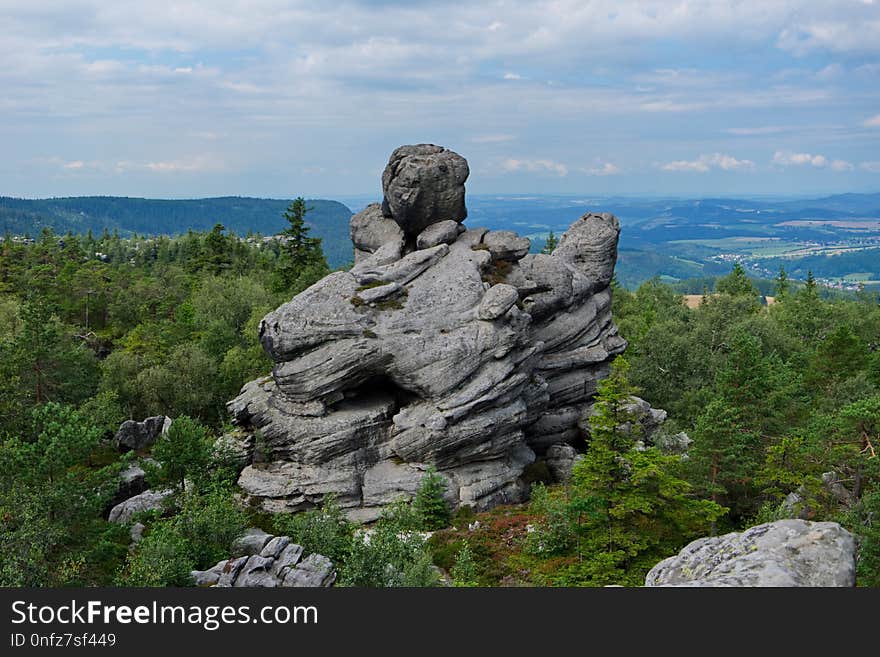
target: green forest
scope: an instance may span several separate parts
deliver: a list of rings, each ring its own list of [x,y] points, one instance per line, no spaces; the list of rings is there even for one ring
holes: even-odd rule
[[[106,231],[117,232],[124,237],[171,235],[180,235],[189,230],[208,232],[218,223],[239,235],[258,234],[273,234],[284,229],[285,223],[282,215],[291,200],[239,197],[227,197],[173,200],[102,196],[84,196],[44,199],[27,199],[0,197],[0,232],[35,238],[47,227],[57,234],[73,233],[83,235],[90,231],[96,234]],[[351,246],[348,237],[350,209],[335,200],[309,199],[308,225],[314,236],[321,239],[326,260],[335,268],[352,260]]]
[[[550,485],[541,461],[531,466],[532,502],[476,514],[467,506],[453,512],[443,500],[443,480],[429,470],[415,499],[390,506],[367,541],[334,503],[297,515],[260,513],[237,503],[231,459],[214,441],[231,429],[224,405],[249,380],[267,374],[271,366],[258,341],[258,324],[265,314],[330,272],[319,241],[309,233],[307,204],[299,198],[283,212],[284,240],[241,239],[222,225],[173,237],[56,234],[47,227],[30,244],[8,237],[0,243],[0,551],[0,586],[186,585],[192,570],[207,568],[228,555],[233,541],[249,526],[289,535],[308,550],[329,556],[339,569],[339,584],[356,586],[641,585],[647,570],[697,537],[734,530],[782,517],[837,520],[860,539],[859,585],[880,586],[880,383],[880,308],[872,295],[825,299],[811,278],[795,290],[782,274],[775,283],[775,305],[763,306],[758,289],[739,266],[717,282],[698,308],[688,309],[674,289],[654,279],[633,290],[614,288],[614,318],[630,346],[600,385],[588,443],[568,485]],[[137,458],[146,459],[149,485],[173,489],[163,509],[134,518],[145,525],[142,541],[132,547],[129,526],[105,520],[121,471]],[[635,432],[620,430],[628,421],[626,400],[635,393],[669,413],[667,430],[687,432],[692,441],[686,458],[641,445]],[[147,453],[118,453],[110,441],[122,421],[156,415],[173,417],[171,428]]]

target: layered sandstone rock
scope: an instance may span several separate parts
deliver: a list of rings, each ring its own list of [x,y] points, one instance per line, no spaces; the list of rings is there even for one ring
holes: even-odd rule
[[[429,144],[396,149],[383,177],[385,208],[373,205],[352,218],[352,238],[359,258],[350,271],[332,273],[264,318],[260,330],[261,343],[276,364],[271,376],[248,383],[228,406],[240,431],[230,435],[245,463],[238,483],[251,500],[269,511],[298,511],[318,504],[331,493],[354,519],[373,520],[383,505],[415,491],[425,469],[433,464],[447,480],[450,502],[484,509],[498,503],[520,501],[529,493],[522,477],[524,470],[553,446],[578,444],[583,438],[582,419],[611,360],[626,347],[612,321],[610,284],[617,255],[618,220],[610,214],[586,214],[572,224],[552,255],[528,254],[529,241],[507,231],[463,230],[466,163],[459,155]]]

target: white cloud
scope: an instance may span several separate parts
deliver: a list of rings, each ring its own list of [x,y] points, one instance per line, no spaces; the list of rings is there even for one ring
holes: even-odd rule
[[[609,162],[603,162],[605,163],[600,163],[595,166],[580,169],[581,172],[591,176],[605,176],[618,175],[622,173],[621,168],[614,164]]]
[[[222,135],[212,131],[206,130],[197,130],[189,132],[189,136],[194,138],[212,141],[219,139]]]
[[[99,163],[95,162],[88,162],[79,159],[71,160],[58,156],[52,156],[43,158],[36,158],[32,163],[42,167],[47,167],[51,169],[61,169],[68,173],[73,174],[96,170],[101,168]]]
[[[880,173],[880,161],[867,161],[860,164],[860,168],[871,173]]]
[[[861,21],[854,16],[849,20],[837,20],[833,16],[815,17],[804,22],[797,22],[781,30],[777,42],[777,46],[798,56],[803,56],[816,51],[827,51],[840,53],[855,52],[875,53],[880,51],[880,41],[876,38],[880,30],[880,22],[875,11],[870,10],[865,12],[868,18],[862,17]]]
[[[568,175],[568,167],[564,164],[547,159],[522,159],[508,158],[502,162],[502,169],[507,172],[523,172],[523,171],[535,173],[544,172],[550,172],[562,177]]]
[[[706,144],[707,134],[772,135],[807,111],[865,117],[877,112],[880,93],[864,76],[876,74],[880,3],[802,0],[508,0],[493,3],[344,1],[340,3],[316,3],[303,0],[153,0],[149,3],[70,0],[64,2],[0,1],[0,89],[0,138],[7,160],[28,161],[41,155],[39,143],[71,143],[70,160],[102,161],[109,180],[117,160],[142,173],[209,170],[186,159],[180,140],[197,152],[216,136],[209,146],[222,161],[248,162],[248,181],[285,180],[295,185],[302,163],[333,153],[333,160],[352,159],[352,171],[371,170],[377,152],[406,141],[433,139],[466,152],[466,144],[485,144],[486,160],[475,165],[497,168],[503,154],[489,147],[515,133],[519,162],[532,162],[534,173],[612,175],[609,163],[590,164],[579,158],[596,146],[625,162],[637,160],[635,137],[647,143],[659,163],[686,153],[739,150],[742,145]],[[667,170],[749,170],[750,159],[711,160],[704,159],[669,161]],[[371,189],[375,180],[353,176],[326,186]],[[832,150],[806,139],[819,134],[815,129],[798,144],[797,151]],[[785,67],[803,72],[783,79],[773,75]],[[675,114],[693,114],[693,122],[674,122]],[[731,55],[722,62],[713,56],[721,50]],[[20,182],[0,179],[12,191]],[[156,176],[149,180],[174,181],[174,176]],[[791,55],[812,55],[794,64]]]
[[[878,114],[865,120],[862,124],[866,127],[880,127],[880,114]]]
[[[707,172],[711,169],[708,164],[700,160],[692,161],[679,160],[666,163],[661,166],[661,169],[665,171],[676,172],[698,172],[703,173]]]
[[[719,153],[701,155],[698,159],[690,161],[684,160],[679,160],[666,163],[661,165],[660,168],[665,171],[676,172],[692,172],[705,173],[714,168],[726,171],[749,170],[754,169],[755,165],[753,161],[745,159],[738,159],[730,155]]]
[[[165,173],[191,172],[217,171],[224,168],[223,162],[206,156],[200,156],[195,158],[183,160],[169,161],[149,162],[144,165],[146,169],[154,172]]]
[[[830,159],[821,154],[787,152],[785,151],[775,151],[772,163],[783,167],[794,166],[798,167],[809,166],[816,168],[830,168],[831,170],[840,172],[853,170],[854,166],[850,162],[840,159]]]
[[[790,152],[776,151],[773,157],[773,163],[782,166],[800,166],[809,165],[819,168],[826,166],[828,162],[824,155],[805,153],[794,153]]]

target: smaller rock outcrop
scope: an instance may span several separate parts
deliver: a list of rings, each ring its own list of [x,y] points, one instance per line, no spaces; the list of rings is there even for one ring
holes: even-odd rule
[[[304,557],[304,548],[292,542],[289,536],[273,536],[258,529],[252,529],[234,543],[233,550],[241,554],[219,562],[213,567],[204,571],[195,571],[191,573],[195,585],[205,587],[328,587],[335,583],[336,571],[331,560],[322,555],[312,554]]]
[[[104,512],[107,512],[115,506],[143,492],[147,489],[146,478],[146,473],[139,463],[132,463],[119,473],[118,480],[117,489]]]
[[[156,416],[147,418],[141,422],[130,420],[123,422],[114,437],[114,445],[121,451],[137,451],[145,449],[155,443],[158,438],[170,428],[171,419],[165,416]]]
[[[850,587],[855,585],[856,561],[856,544],[853,536],[838,524],[831,522],[813,522],[797,519],[786,519],[753,527],[743,532],[699,539],[686,546],[680,553],[657,564],[646,576],[645,586],[728,587]]]
[[[570,407],[546,414],[539,419],[535,426],[540,426],[549,445],[546,449],[544,460],[554,480],[558,482],[565,482],[570,479],[574,465],[582,456],[572,445],[581,439],[589,441],[590,433],[590,420],[596,412],[595,405],[591,403],[580,410]],[[663,426],[667,418],[666,410],[653,408],[647,401],[632,395],[625,405],[624,410],[632,420],[617,427],[635,439],[636,448],[656,447],[666,454],[677,454],[684,457],[691,440],[684,431],[672,436]]]
[[[124,524],[129,522],[135,514],[143,512],[161,509],[165,499],[172,495],[174,491],[170,489],[155,491],[149,490],[128,499],[113,507],[110,511],[108,518],[109,521]]]
[[[837,472],[831,471],[821,474],[821,488],[826,499],[832,502],[842,509],[850,508],[856,500],[856,496],[845,486]],[[801,485],[797,490],[793,491],[787,495],[780,506],[779,510],[788,517],[804,519],[808,519],[814,516],[816,510],[808,503],[811,497],[805,486]]]
[[[381,205],[377,203],[373,203],[354,215],[350,221],[350,237],[355,249],[356,263],[377,252],[383,245],[391,245],[396,248],[398,258],[404,245],[404,234],[402,229],[393,219],[383,216]]]

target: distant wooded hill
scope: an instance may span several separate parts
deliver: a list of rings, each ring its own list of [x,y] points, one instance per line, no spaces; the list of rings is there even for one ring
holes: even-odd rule
[[[249,232],[270,235],[280,232],[286,225],[283,214],[291,200],[238,197],[226,197],[184,200],[166,200],[103,196],[42,199],[21,199],[0,197],[0,232],[35,236],[47,227],[60,234],[71,232],[84,234],[91,230],[95,233],[118,230],[125,237],[135,233],[142,235],[181,234],[189,230],[200,231],[209,230],[218,223],[242,236]],[[336,200],[307,200],[310,210],[306,216],[312,235],[321,238],[325,254],[332,268],[353,261],[349,232],[350,209]]]

